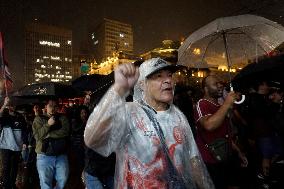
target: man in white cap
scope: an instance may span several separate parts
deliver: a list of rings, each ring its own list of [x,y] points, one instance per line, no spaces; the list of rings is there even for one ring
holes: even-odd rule
[[[184,189],[188,188],[192,189],[199,188],[213,189],[214,187],[199,153],[196,145],[189,125],[184,115],[172,104],[174,87],[173,74],[179,68],[159,58],[153,58],[142,63],[139,69],[132,64],[123,64],[117,67],[115,71],[115,80],[114,84],[105,95],[89,117],[85,131],[85,141],[86,145],[102,155],[107,156],[115,151],[117,159],[116,161],[115,188],[134,188]],[[134,86],[134,102],[126,102],[125,98],[129,92]]]

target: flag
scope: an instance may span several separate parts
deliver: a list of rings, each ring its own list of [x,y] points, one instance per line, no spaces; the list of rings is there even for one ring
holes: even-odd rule
[[[12,90],[13,82],[12,77],[8,67],[8,63],[5,56],[4,45],[3,36],[2,38],[2,34],[0,31],[0,79],[5,82],[4,83],[6,94],[6,96],[8,92],[11,88]]]

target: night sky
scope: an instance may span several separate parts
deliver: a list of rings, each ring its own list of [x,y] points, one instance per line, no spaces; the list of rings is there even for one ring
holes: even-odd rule
[[[21,86],[24,61],[24,24],[30,22],[37,18],[40,22],[68,28],[73,31],[73,53],[77,52],[84,47],[84,43],[88,36],[88,32],[101,21],[104,17],[132,24],[134,32],[134,53],[142,53],[154,48],[159,47],[163,39],[179,40],[183,37],[187,37],[192,32],[218,17],[229,16],[248,13],[262,16],[284,25],[284,0],[162,0],[81,0],[0,0],[0,29],[4,34],[5,46],[7,53],[7,57],[9,64],[16,86]]]

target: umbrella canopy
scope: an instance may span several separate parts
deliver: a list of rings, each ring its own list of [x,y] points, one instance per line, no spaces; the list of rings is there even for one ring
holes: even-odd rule
[[[72,81],[72,85],[73,87],[82,91],[91,91],[94,93],[97,91],[106,89],[111,85],[114,80],[114,73],[112,72],[111,74],[107,75],[100,75],[96,74],[88,75],[84,75]]]
[[[280,55],[272,57],[267,57],[257,62],[252,63],[243,68],[233,79],[234,86],[245,89],[250,87],[254,85],[257,82],[262,81],[266,81],[276,83],[274,82],[279,83],[283,88],[284,82],[284,75],[283,77],[284,69],[284,55]]]
[[[72,98],[82,96],[83,94],[79,91],[74,88],[70,85],[62,84],[63,83],[49,82],[44,82],[46,83],[41,83],[29,85],[26,86],[13,93],[12,96],[16,97],[31,98]]]
[[[240,16],[226,17],[217,19],[208,24],[191,34],[185,41],[178,50],[178,64],[180,64],[196,68],[196,63],[207,61],[209,67],[216,67],[225,66],[229,71],[232,67],[236,69],[243,67],[260,56],[269,53],[284,42],[284,27],[274,22],[259,16],[251,15],[238,15]]]

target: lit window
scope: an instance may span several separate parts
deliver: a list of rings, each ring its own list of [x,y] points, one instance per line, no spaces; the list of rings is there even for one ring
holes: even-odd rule
[[[51,59],[54,60],[61,60],[61,58],[57,56],[56,57],[52,56],[51,55]]]
[[[52,82],[59,82],[61,80],[57,79],[51,79]]]
[[[39,41],[40,46],[41,45],[44,45],[56,47],[60,47],[60,43],[47,41]]]

